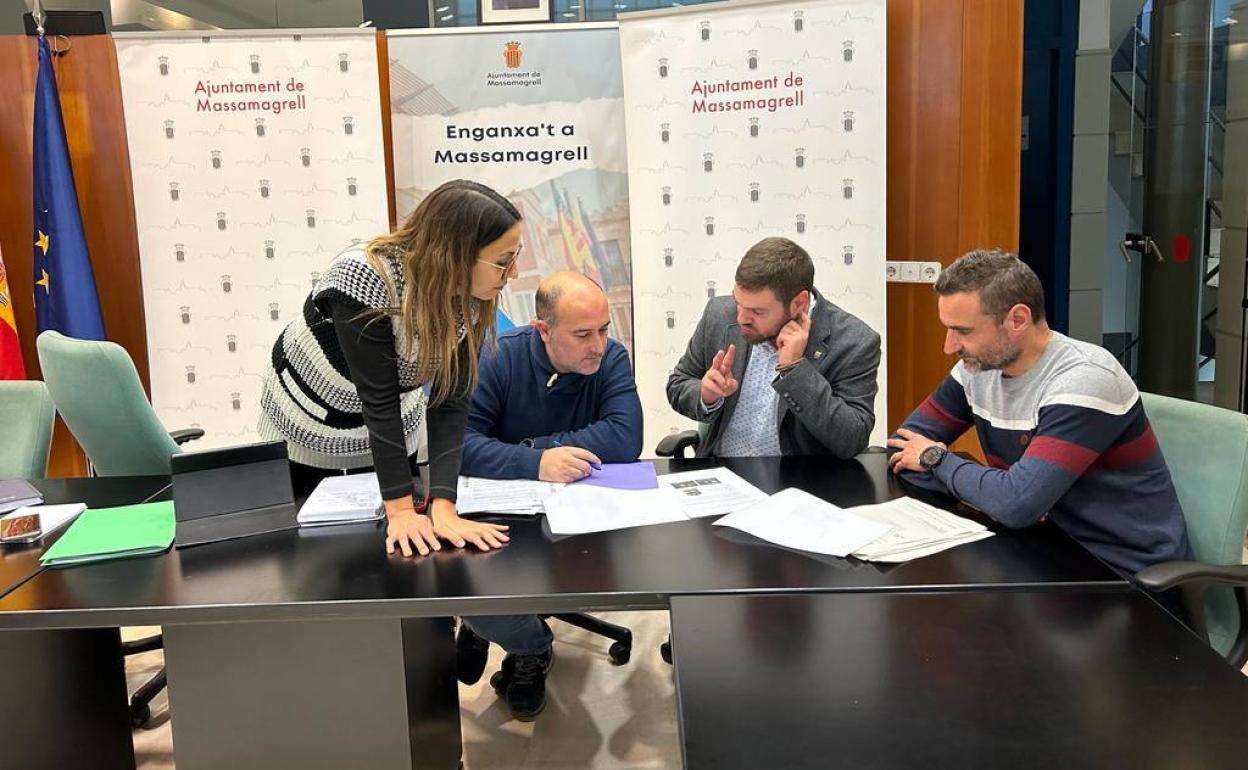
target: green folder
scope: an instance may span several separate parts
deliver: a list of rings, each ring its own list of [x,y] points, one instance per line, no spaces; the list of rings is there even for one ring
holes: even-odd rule
[[[153,503],[87,510],[81,514],[68,530],[41,556],[41,563],[48,567],[68,566],[99,561],[157,554],[169,549],[175,534],[174,502],[166,501]]]

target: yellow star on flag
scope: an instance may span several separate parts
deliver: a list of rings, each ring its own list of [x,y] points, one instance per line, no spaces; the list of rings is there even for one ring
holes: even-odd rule
[[[40,230],[38,239],[35,243],[42,251],[45,256],[46,256],[49,246],[49,236]]]
[[[50,293],[49,276],[46,270],[41,270],[41,280],[36,281],[36,285],[41,286],[45,289],[45,293]]]

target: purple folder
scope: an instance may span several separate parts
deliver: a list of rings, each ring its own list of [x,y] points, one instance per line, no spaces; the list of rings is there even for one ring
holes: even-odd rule
[[[601,468],[591,470],[591,474],[575,483],[627,490],[641,490],[658,488],[657,476],[652,462],[636,462],[634,463],[603,463]]]

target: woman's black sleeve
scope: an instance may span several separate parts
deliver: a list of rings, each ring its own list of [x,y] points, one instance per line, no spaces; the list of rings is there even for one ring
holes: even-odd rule
[[[358,318],[363,306],[332,299],[329,303],[337,338],[362,405],[363,419],[368,432],[374,468],[377,474],[383,499],[389,500],[413,495],[413,484],[401,411],[401,392],[396,357],[394,332],[388,316]]]
[[[471,395],[466,386],[469,374],[467,360],[468,346],[461,342],[459,350],[460,365],[456,374],[456,381],[450,398],[427,412],[427,431],[429,454],[430,495],[455,502]]]

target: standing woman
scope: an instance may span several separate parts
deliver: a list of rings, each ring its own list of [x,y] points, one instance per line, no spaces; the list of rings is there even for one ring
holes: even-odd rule
[[[311,291],[299,317],[289,323],[275,343],[262,394],[259,432],[265,439],[286,441],[295,477],[307,480],[372,466],[377,472],[387,520],[386,547],[392,554],[397,546],[405,556],[441,549],[440,539],[462,548],[470,541],[483,551],[501,547],[508,539],[505,526],[460,519],[455,504],[460,461],[470,398],[477,379],[478,354],[484,341],[494,335],[495,299],[514,273],[521,248],[520,214],[508,200],[483,184],[457,179],[430,192],[399,230],[336,257]],[[427,430],[429,466],[428,516],[417,511],[412,482],[422,420]]]

